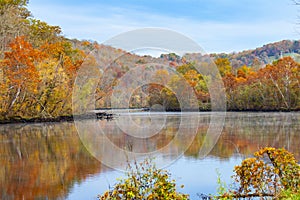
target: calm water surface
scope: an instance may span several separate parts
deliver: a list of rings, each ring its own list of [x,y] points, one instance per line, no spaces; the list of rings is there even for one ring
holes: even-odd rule
[[[91,156],[79,139],[74,123],[59,123],[16,124],[0,125],[0,199],[6,200],[13,199],[96,199],[97,195],[102,193],[115,183],[115,179],[124,176],[122,172],[107,167]],[[192,199],[197,199],[197,193],[215,193],[217,185],[216,180],[217,176],[216,169],[222,174],[222,179],[228,183],[232,182],[230,178],[234,166],[240,163],[240,161],[260,148],[265,146],[284,147],[290,151],[300,160],[300,113],[227,113],[223,131],[214,147],[204,159],[199,153],[201,149],[210,122],[209,113],[188,113],[189,117],[199,117],[197,134],[189,148],[173,164],[166,167],[177,181],[178,185],[184,184],[186,186],[179,191],[190,194]],[[193,126],[186,120],[182,120],[181,113],[160,113],[151,120],[165,120],[163,129],[157,135],[140,140],[125,135],[114,122],[101,121],[97,122],[109,130],[106,136],[118,147],[126,149],[128,145],[138,152],[150,151],[167,145],[170,141],[175,140],[176,146],[169,150],[174,152],[184,148],[185,143],[193,134],[189,132],[188,126]],[[147,123],[147,114],[143,113],[129,114],[138,123]],[[173,137],[183,121],[186,134],[180,138]],[[170,154],[161,152],[157,156],[164,160],[174,159]],[[118,158],[108,153],[103,155],[103,159],[109,159]],[[126,122],[129,116],[125,115],[120,115],[118,120]],[[131,131],[130,127],[126,127],[127,131]]]

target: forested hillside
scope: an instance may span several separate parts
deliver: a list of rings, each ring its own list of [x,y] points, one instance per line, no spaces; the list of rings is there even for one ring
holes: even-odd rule
[[[270,64],[274,61],[286,56],[290,56],[294,58],[295,60],[300,61],[300,40],[293,41],[289,40],[283,40],[283,41],[267,44],[262,47],[259,47],[253,50],[247,50],[240,52],[236,53],[224,54],[226,53],[218,54],[212,54],[210,55],[214,58],[228,58],[234,68],[236,68],[240,67],[244,65],[251,66],[255,68],[260,68],[264,66],[266,64]]]
[[[144,71],[146,75],[155,73],[154,77],[163,81],[171,87],[168,88],[158,84],[151,84],[138,88],[134,88],[135,92],[131,95],[130,107],[150,107],[159,103],[165,110],[181,110],[173,90],[180,91],[183,96],[186,88],[181,87],[180,76],[184,78],[193,89],[197,99],[200,110],[210,110],[210,95],[206,84],[210,77],[199,74],[191,63],[173,53],[163,55],[159,58],[154,58],[150,56],[140,56],[94,42],[86,40],[82,41],[65,38],[60,27],[50,25],[33,17],[27,8],[28,0],[5,0],[0,2],[0,120],[39,118],[54,118],[59,116],[72,115],[72,93],[78,69],[83,66],[97,66],[101,74],[98,87],[95,92],[96,108],[109,108],[111,104],[111,96],[114,87],[128,71],[137,67]],[[295,62],[300,51],[299,41],[286,41],[266,45],[260,48],[231,54],[211,54],[218,68],[223,79],[227,95],[228,110],[300,110],[300,74],[299,63]],[[171,71],[159,69],[151,63],[163,64],[170,67]],[[124,87],[128,88],[133,87],[129,81]],[[290,53],[295,59],[283,56]],[[178,73],[174,75],[170,74],[172,70]]]

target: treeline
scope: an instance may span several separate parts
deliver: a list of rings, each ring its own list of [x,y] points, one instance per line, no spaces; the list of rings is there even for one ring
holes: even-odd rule
[[[300,65],[290,57],[284,57],[260,69],[256,69],[251,67],[243,66],[237,69],[232,68],[230,61],[226,58],[219,58],[214,61],[219,71],[223,81],[227,97],[227,110],[236,111],[291,111],[300,109]],[[149,97],[149,102],[150,106],[158,104],[162,105],[167,110],[180,110],[180,106],[177,96],[188,96],[186,87],[183,86],[183,81],[180,75],[184,78],[193,89],[198,101],[199,110],[211,110],[210,96],[207,84],[212,77],[199,74],[192,63],[187,63],[175,68],[179,75],[170,75],[167,70],[158,70],[155,76],[159,79],[164,79],[168,88],[157,84],[152,84],[148,87]]]
[[[284,57],[256,71],[252,68],[244,66],[238,69],[235,74],[231,72],[226,73],[223,79],[227,95],[228,110],[252,110],[259,111],[263,110],[272,111],[283,111],[300,110],[300,65],[290,57]]]

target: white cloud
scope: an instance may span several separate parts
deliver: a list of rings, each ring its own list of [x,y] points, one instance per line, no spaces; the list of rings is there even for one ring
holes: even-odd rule
[[[295,31],[296,27],[296,22],[291,19],[274,20],[273,22],[271,17],[268,21],[252,22],[227,22],[198,20],[181,17],[176,18],[160,14],[155,14],[137,10],[137,8],[122,8],[99,5],[97,6],[87,6],[81,7],[75,6],[47,5],[32,5],[29,9],[33,12],[34,16],[48,22],[48,23],[61,26],[63,31],[66,36],[71,38],[88,39],[96,40],[102,42],[122,32],[133,30],[137,28],[152,27],[168,28],[186,35],[194,40],[208,52],[226,52],[239,51],[260,46],[269,42],[278,41],[284,39],[293,39],[298,38],[298,33]]]

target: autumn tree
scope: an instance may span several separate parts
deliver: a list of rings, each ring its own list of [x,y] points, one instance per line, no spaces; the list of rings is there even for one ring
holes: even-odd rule
[[[5,53],[4,59],[1,63],[1,68],[3,71],[4,77],[1,84],[1,92],[4,99],[2,99],[1,112],[5,115],[9,115],[10,112],[16,112],[16,114],[21,115],[25,113],[18,113],[31,103],[27,98],[33,98],[37,94],[38,84],[40,80],[38,72],[36,68],[35,69],[35,64],[42,58],[43,54],[39,51],[33,48],[32,45],[25,40],[24,37],[17,37],[9,46],[11,51]]]
[[[0,27],[0,58],[3,58],[4,54],[3,54],[6,49],[7,51],[8,45],[15,37],[20,36],[21,36],[27,33],[28,29],[28,18],[31,14],[30,13],[26,7],[28,3],[28,0],[1,0],[0,3],[0,22],[1,20]]]
[[[291,57],[284,57],[256,71],[249,67],[243,66],[237,69],[237,74],[235,75],[231,73],[226,74],[223,78],[224,84],[226,88],[229,109],[236,110],[295,110],[299,109],[299,96],[300,92],[299,77],[299,63],[295,62]]]
[[[58,35],[60,30],[41,22],[37,23],[43,23],[44,27],[39,26],[35,30],[38,35],[33,41],[29,35],[18,37],[9,44],[8,48],[4,53],[4,58],[1,62],[0,75],[1,99],[0,97],[1,111],[1,116],[5,118],[15,117],[28,118],[36,117],[49,118],[65,115],[72,115],[71,103],[72,91],[77,71],[84,62],[87,65],[94,63],[93,58],[81,50],[74,48],[68,40]]]
[[[262,69],[259,73],[264,74],[264,78],[267,78],[266,83],[273,87],[274,92],[275,96],[274,97],[278,104],[278,107],[289,111],[293,107],[298,107],[299,105],[300,86],[299,82],[300,78],[300,65],[294,61],[291,57],[285,57],[275,62],[271,65],[267,65],[266,68]]]
[[[38,47],[43,45],[47,43],[54,43],[62,41],[63,39],[60,35],[62,32],[60,27],[58,26],[52,26],[43,21],[32,18],[28,20],[29,24],[28,31],[28,39],[32,42],[33,46]]]
[[[232,70],[231,64],[229,60],[227,59],[229,58],[218,58],[214,61],[218,69],[221,76],[224,77],[226,74],[231,72]]]

